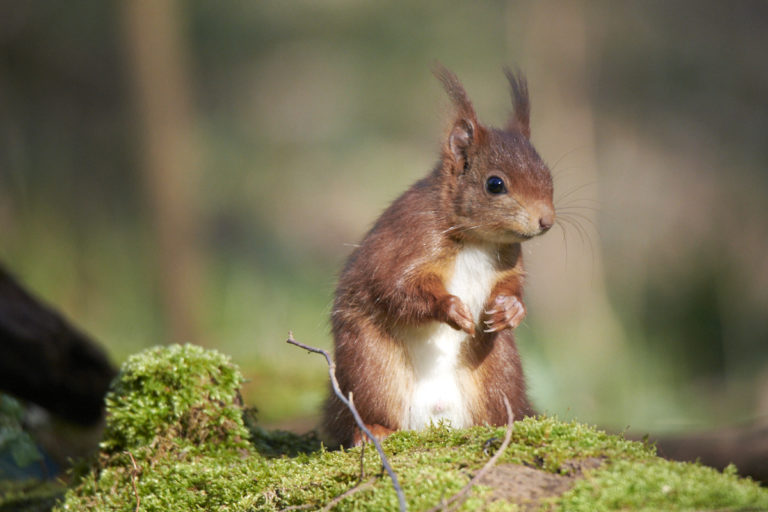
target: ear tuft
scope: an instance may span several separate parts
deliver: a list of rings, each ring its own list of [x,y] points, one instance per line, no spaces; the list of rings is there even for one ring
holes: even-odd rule
[[[448,94],[461,117],[467,117],[473,119],[476,123],[476,116],[472,105],[465,90],[454,73],[438,63],[433,70],[434,75],[440,80],[444,88]]]
[[[453,160],[457,163],[463,160],[466,166],[467,151],[472,144],[476,142],[479,134],[479,126],[473,106],[465,90],[454,73],[438,63],[433,70],[434,75],[441,81],[456,110],[453,126],[447,142],[448,151]]]
[[[514,112],[507,125],[507,129],[511,131],[518,131],[523,134],[526,138],[530,139],[530,103],[528,93],[527,81],[523,74],[518,70],[513,71],[507,68],[505,72],[510,85],[512,102],[514,107]]]

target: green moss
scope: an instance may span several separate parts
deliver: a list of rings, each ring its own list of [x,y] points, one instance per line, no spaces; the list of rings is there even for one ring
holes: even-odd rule
[[[175,345],[168,347],[156,347],[130,357],[123,366],[114,386],[105,399],[109,415],[102,449],[110,454],[147,445],[158,439],[167,438],[186,445],[187,450],[195,450],[199,448],[214,449],[233,447],[242,448],[246,446],[247,431],[243,425],[239,389],[243,381],[241,374],[228,358],[217,352],[190,345]]]
[[[301,435],[286,431],[278,430],[268,431],[259,426],[256,419],[256,410],[252,408],[246,408],[243,413],[243,418],[246,426],[250,433],[250,440],[253,447],[260,455],[272,458],[284,455],[295,456],[301,453],[311,453],[321,449],[321,442],[317,435],[314,431]]]
[[[108,424],[98,464],[69,492],[59,510],[134,511],[138,502],[142,511],[277,510],[303,504],[318,508],[360,482],[361,449],[326,451],[313,435],[301,436],[284,432],[267,432],[257,426],[252,411],[245,414],[236,393],[242,378],[226,357],[193,346],[152,349],[129,359],[108,398]],[[498,463],[525,464],[551,473],[569,474],[572,460],[596,457],[605,462],[599,469],[589,471],[570,491],[546,504],[556,510],[627,510],[648,508],[676,510],[757,507],[768,508],[768,491],[730,472],[722,473],[696,465],[673,463],[656,458],[652,447],[613,436],[576,422],[566,423],[547,417],[517,421],[511,444]],[[457,430],[439,424],[421,432],[397,432],[383,444],[405,492],[410,510],[425,510],[459,491],[499,447],[506,429],[485,427]],[[340,502],[335,510],[397,510],[397,497],[374,449],[368,446],[364,454],[365,479],[375,478],[372,486]],[[493,489],[481,486],[475,488],[460,509],[516,510],[518,506],[502,501],[492,501]]]
[[[603,470],[594,471],[591,478],[578,481],[574,488],[561,497],[559,504],[564,510],[575,511],[622,510],[644,510],[648,511],[665,510],[768,510],[768,491],[751,482],[740,479],[736,474],[736,470],[732,465],[722,473],[713,469],[696,464],[687,464],[654,458],[639,462],[617,460]]]

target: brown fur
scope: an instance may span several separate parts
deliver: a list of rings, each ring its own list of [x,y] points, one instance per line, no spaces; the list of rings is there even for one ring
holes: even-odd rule
[[[403,329],[436,321],[473,334],[462,346],[459,366],[456,370],[474,423],[501,425],[507,421],[502,395],[510,399],[516,419],[534,413],[526,396],[524,376],[513,334],[525,311],[522,302],[523,270],[520,243],[549,229],[554,218],[551,174],[529,142],[529,103],[523,75],[508,73],[515,112],[505,131],[485,127],[478,122],[469,98],[454,74],[443,68],[435,71],[455,105],[456,114],[436,169],[409,189],[385,211],[352,254],[341,275],[332,312],[332,321],[338,381],[344,393],[354,392],[354,402],[364,421],[382,435],[400,428],[414,383],[413,368],[401,334]],[[469,242],[495,248],[498,263],[494,285],[488,291],[485,313],[477,326],[462,301],[446,291],[458,252]],[[359,439],[352,416],[332,393],[325,410],[324,430],[332,442],[348,445]],[[506,194],[492,194],[486,190],[486,180],[492,175],[504,179]],[[490,327],[497,332],[483,332]]]

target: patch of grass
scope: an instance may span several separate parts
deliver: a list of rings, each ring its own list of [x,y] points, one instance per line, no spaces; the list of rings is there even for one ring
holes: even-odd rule
[[[361,448],[328,452],[313,434],[302,436],[284,432],[268,432],[257,426],[252,410],[244,412],[237,391],[242,380],[236,367],[222,354],[190,346],[151,349],[129,359],[108,399],[107,429],[98,463],[68,494],[58,510],[134,511],[138,503],[143,511],[254,510],[276,511],[291,506],[308,504],[317,509],[360,482]],[[602,468],[588,472],[571,491],[547,503],[555,510],[627,510],[651,508],[673,510],[719,508],[768,507],[768,491],[747,480],[738,478],[731,470],[722,473],[693,464],[672,463],[656,458],[653,447],[607,434],[579,423],[544,417],[516,421],[513,440],[499,463],[523,464],[556,473],[569,473],[568,460],[595,457],[605,461]],[[391,435],[383,445],[406,494],[410,511],[427,509],[459,491],[498,448],[505,428],[479,427],[458,430],[441,423],[422,432],[404,431]],[[366,478],[375,477],[373,485],[338,503],[336,510],[396,510],[397,497],[374,449],[368,446],[363,456]],[[516,504],[489,500],[489,487],[476,487],[460,509],[469,510],[488,505],[491,510],[515,510]]]

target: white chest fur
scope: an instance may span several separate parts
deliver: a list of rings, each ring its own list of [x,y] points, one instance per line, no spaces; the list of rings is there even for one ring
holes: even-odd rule
[[[422,429],[432,422],[447,420],[456,428],[471,426],[472,421],[466,387],[461,378],[463,371],[460,365],[461,345],[470,338],[465,332],[454,329],[444,323],[432,322],[427,325],[411,329],[404,333],[403,341],[409,352],[414,372],[414,384],[405,415],[404,427],[410,429]],[[448,292],[459,297],[470,310],[477,325],[496,277],[497,248],[484,246],[465,246],[456,257],[453,271],[446,287]]]

